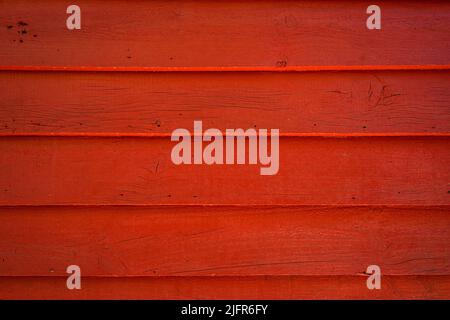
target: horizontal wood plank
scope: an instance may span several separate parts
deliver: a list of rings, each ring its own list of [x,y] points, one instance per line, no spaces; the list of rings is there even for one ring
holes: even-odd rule
[[[449,183],[450,179],[450,140],[446,138],[407,138],[403,137],[389,138],[382,137],[337,139],[331,138],[280,138],[279,170],[276,175],[268,176],[260,175],[260,169],[265,166],[259,164],[231,165],[176,165],[172,163],[171,152],[176,143],[167,138],[108,138],[12,137],[0,139],[0,205],[82,204],[311,204],[316,205],[339,204],[450,205]]]
[[[133,133],[168,134],[178,128],[192,128],[194,120],[202,120],[209,126],[223,130],[227,128],[278,128],[282,134],[289,133],[450,133],[450,72],[410,71],[406,72],[358,72],[286,73],[282,74],[266,73],[131,73],[124,74],[86,73],[0,72],[0,134],[40,133],[129,134]]]
[[[66,278],[50,277],[0,277],[0,299],[240,299],[381,299],[450,299],[450,276],[382,276],[382,290],[368,290],[366,286],[366,277],[308,277],[286,276],[284,277],[163,277],[101,278],[82,278],[82,290],[67,290],[65,286]]]
[[[0,46],[1,67],[52,66],[84,67],[89,66],[132,67],[271,67],[280,69],[298,66],[338,66],[409,65],[449,65],[450,25],[450,3],[446,1],[378,1],[382,14],[382,30],[368,30],[366,26],[368,2],[364,1],[212,1],[121,1],[81,0],[76,3],[81,9],[81,30],[67,30],[66,23],[68,2],[60,0],[47,0],[36,3],[30,0],[1,1],[0,8]]]
[[[448,275],[450,270],[449,228],[450,224],[449,207],[409,207],[401,208],[379,207],[244,207],[201,207],[172,206],[150,207],[75,207],[46,206],[40,207],[0,207],[0,276],[63,276],[67,266],[74,264],[81,266],[83,276],[239,276],[262,275],[364,275],[367,267],[373,264],[379,265],[383,275]]]

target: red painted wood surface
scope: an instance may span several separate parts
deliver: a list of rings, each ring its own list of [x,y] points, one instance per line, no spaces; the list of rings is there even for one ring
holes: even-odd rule
[[[198,207],[187,206],[139,207],[120,206],[116,207],[55,207],[21,207],[2,208],[0,212],[0,251],[4,260],[0,265],[0,273],[4,276],[65,276],[65,267],[77,260],[85,276],[207,276],[308,275],[314,276],[363,275],[368,265],[379,263],[384,275],[449,275],[450,241],[448,211],[446,207],[308,207],[250,206],[220,207],[216,206]]]
[[[294,299],[406,299],[447,299],[450,294],[450,276],[387,276],[383,277],[383,286],[381,290],[367,290],[366,283],[367,276],[307,277],[303,276],[284,276],[280,277],[136,277],[118,278],[86,277],[83,281],[81,290],[67,290],[65,286],[66,277],[0,277],[0,295],[5,298],[12,299],[142,299]]]
[[[3,90],[0,106],[0,134],[41,133],[159,133],[169,134],[176,128],[192,128],[194,120],[203,120],[206,125],[224,130],[230,128],[279,128],[282,135],[288,133],[369,133],[389,134],[394,133],[450,133],[450,76],[448,72],[438,71],[419,71],[395,72],[253,73],[124,73],[0,72],[0,86]]]
[[[260,165],[176,165],[171,162],[170,153],[175,143],[166,138],[94,138],[17,137],[0,140],[0,204],[8,205],[77,204],[310,204],[353,204],[450,205],[449,185],[450,177],[450,140],[446,138],[354,138],[340,139],[318,138],[285,138],[280,141],[280,168],[278,174],[271,176],[260,176]]]
[[[382,8],[382,30],[369,33],[366,27],[366,10],[369,3],[362,1],[192,1],[121,1],[81,0],[76,2],[82,9],[82,30],[71,32],[65,26],[67,1],[41,0],[38,6],[31,0],[2,1],[1,7],[0,36],[3,44],[0,49],[1,66],[34,66],[187,67],[262,67],[311,66],[406,65],[450,65],[449,53],[450,35],[450,3],[446,1],[377,1]],[[17,22],[26,22],[25,28],[17,28]]]
[[[368,31],[365,26],[367,2],[359,1],[76,1],[82,9],[82,30],[68,31],[65,25],[67,2],[58,0],[33,1],[20,0],[0,2],[0,243],[0,299],[97,299],[101,298],[160,299],[373,299],[448,299],[450,295],[449,267],[450,183],[450,3],[446,1],[377,1],[382,10],[382,30]],[[175,166],[170,159],[170,133],[178,127],[192,130],[193,120],[202,120],[205,128],[280,128],[280,172],[274,176],[259,176],[260,165],[218,166]],[[369,264],[379,264],[383,273],[381,290],[367,290],[365,270]],[[65,268],[72,263],[82,267],[82,290],[67,290]]]

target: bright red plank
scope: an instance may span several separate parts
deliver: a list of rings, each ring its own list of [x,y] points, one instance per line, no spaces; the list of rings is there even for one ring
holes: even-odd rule
[[[349,138],[345,139],[317,138],[281,138],[279,172],[271,176],[260,176],[261,165],[174,165],[171,159],[171,150],[176,143],[166,138],[21,138],[0,138],[0,204],[6,205],[73,204],[398,204],[406,205],[411,204],[430,205],[450,204],[449,182],[450,178],[450,140],[445,138]],[[204,128],[209,127],[206,121]]]
[[[450,74],[446,72],[411,72],[361,72],[283,73],[125,73],[82,73],[0,72],[0,134],[43,133],[169,133],[178,128],[192,127],[194,120],[202,120],[212,127],[221,129],[232,128],[279,128],[281,133],[434,133],[450,132]]]
[[[0,208],[0,276],[65,276],[66,267],[73,264],[80,266],[84,276],[180,276],[315,275],[363,275],[369,265],[375,264],[380,266],[383,275],[448,275],[450,270],[450,236],[448,231],[450,227],[449,207],[412,207],[400,208],[378,207],[247,207],[188,207],[184,206],[144,207],[4,207]]]

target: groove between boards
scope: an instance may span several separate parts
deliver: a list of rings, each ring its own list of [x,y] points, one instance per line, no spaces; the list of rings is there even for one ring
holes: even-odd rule
[[[142,276],[144,275],[122,275],[118,276],[112,275],[82,275],[83,279],[106,279],[110,278],[115,279],[127,279],[131,278],[136,279],[140,278],[144,280],[157,279],[178,280],[185,279],[202,280],[200,279],[209,280],[231,279],[242,280],[273,280],[280,279],[278,280],[291,279],[309,279],[313,278],[317,279],[322,278],[360,278],[370,276],[364,273],[360,273],[358,274],[328,275],[219,275],[221,276],[213,275],[206,276],[204,275],[192,275],[188,276],[184,275],[180,276],[154,275]],[[60,275],[57,274],[53,275],[14,275],[10,276],[0,275],[0,279],[11,279],[15,278],[22,279],[26,278],[35,279],[33,278],[40,279],[46,278],[51,279],[59,279],[57,278],[67,279],[67,275]],[[429,275],[417,274],[418,275],[410,274],[405,275],[399,274],[391,275],[387,274],[382,277],[393,278],[450,278],[450,274]]]
[[[280,208],[319,209],[364,209],[368,208],[375,209],[430,209],[428,210],[450,209],[450,204],[413,205],[399,204],[327,204],[319,204],[313,205],[309,204],[305,205],[299,204],[195,204],[191,203],[181,204],[128,204],[88,204],[75,203],[71,204],[18,204],[14,205],[8,204],[0,204],[0,209],[5,208],[25,208],[29,207],[44,208],[72,208],[76,207],[87,208],[96,208],[100,207],[113,208],[120,208],[124,207],[129,208],[182,208],[187,207],[196,208],[210,207],[225,208],[247,208],[276,209]]]
[[[86,138],[166,138],[171,137],[172,133],[140,133],[126,132],[122,133],[112,132],[5,132],[0,132],[0,138],[15,137],[60,137],[75,138],[79,137]],[[409,137],[413,138],[420,137],[450,137],[450,132],[436,132],[388,133],[318,133],[285,133],[281,132],[276,136],[287,138],[291,137],[294,138],[367,138],[394,137]],[[252,134],[246,135],[229,134],[223,133],[223,136],[232,136],[236,137],[243,136],[260,136],[259,134],[253,135]],[[191,134],[191,136],[209,136],[205,135]],[[267,137],[272,135],[268,130]]]
[[[418,70],[450,70],[450,65],[363,65],[345,66],[341,65],[335,66],[297,66],[277,67],[263,66],[255,67],[245,66],[223,67],[218,66],[212,67],[173,67],[155,66],[151,67],[137,66],[133,67],[117,66],[40,66],[35,65],[31,66],[0,66],[0,71],[66,71],[83,72],[87,71],[102,72],[309,72],[332,71],[395,71]]]

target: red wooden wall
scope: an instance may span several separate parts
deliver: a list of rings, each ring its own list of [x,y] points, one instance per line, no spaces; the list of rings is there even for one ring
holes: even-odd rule
[[[368,30],[365,24],[368,1],[210,1],[75,1],[82,9],[82,30],[66,30],[66,0],[17,0],[0,2],[0,298],[96,299],[101,298],[194,299],[290,299],[315,298],[392,299],[450,298],[450,1],[376,1],[382,11],[382,30]],[[206,128],[280,128],[280,172],[273,176],[260,176],[258,166],[177,166],[170,162],[171,132],[178,127],[192,130],[193,120],[202,120]],[[365,269],[372,264],[382,267],[382,290],[367,290]],[[78,264],[82,271],[82,290],[66,289],[66,266]]]

